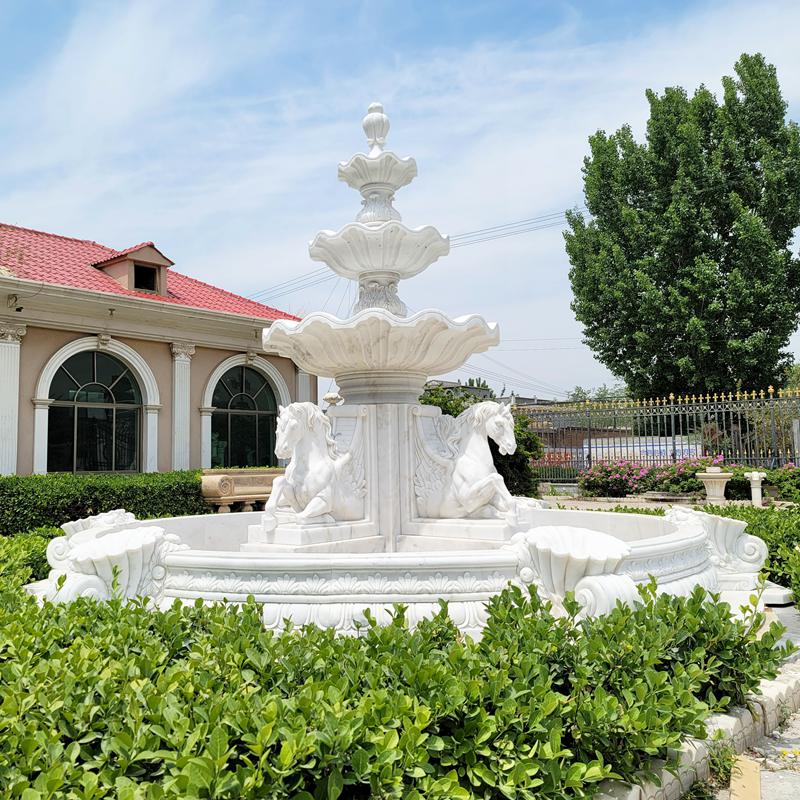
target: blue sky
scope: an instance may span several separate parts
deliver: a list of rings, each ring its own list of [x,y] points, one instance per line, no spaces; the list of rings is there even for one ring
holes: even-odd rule
[[[761,51],[776,65],[793,117],[800,111],[800,5],[795,2],[406,2],[132,2],[0,2],[0,74],[0,221],[96,240],[120,248],[151,238],[184,272],[247,295],[320,267],[308,259],[306,244],[320,228],[335,229],[354,218],[359,198],[336,179],[336,164],[364,146],[359,122],[371,100],[382,100],[393,122],[388,145],[418,159],[419,178],[398,194],[396,205],[409,225],[436,224],[444,233],[455,234],[562,210],[581,202],[580,168],[589,133],[630,123],[640,133],[647,114],[644,89],[679,84],[691,89],[703,81],[715,91],[741,51]],[[459,376],[491,372],[491,383],[525,393],[556,397],[578,383],[589,386],[614,380],[580,342],[581,331],[569,308],[568,266],[559,229],[549,229],[457,249],[400,290],[411,308],[438,306],[453,315],[478,312],[500,323],[504,343],[488,357],[476,356]],[[275,299],[275,305],[300,313],[322,307],[342,313],[353,296],[344,283],[330,282]]]

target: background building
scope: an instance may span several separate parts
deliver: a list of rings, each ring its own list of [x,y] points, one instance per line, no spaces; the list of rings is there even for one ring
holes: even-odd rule
[[[97,471],[134,472],[221,466],[258,466],[275,464],[274,437],[278,404],[317,399],[316,378],[298,370],[292,361],[261,351],[261,331],[274,320],[293,316],[175,272],[172,262],[150,241],[120,251],[89,241],[0,224],[0,474]]]

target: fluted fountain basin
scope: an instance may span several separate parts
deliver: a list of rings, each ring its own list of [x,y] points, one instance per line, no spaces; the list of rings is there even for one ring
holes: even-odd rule
[[[369,308],[345,320],[323,312],[309,314],[300,321],[276,320],[263,334],[264,349],[292,359],[304,370],[315,375],[335,378],[343,395],[350,403],[373,402],[399,402],[416,403],[428,376],[444,374],[460,367],[471,355],[485,351],[499,342],[499,330],[496,323],[488,323],[480,315],[469,315],[451,319],[439,310],[423,310],[407,317],[399,317],[384,309]]]
[[[349,633],[357,631],[366,608],[380,621],[387,620],[394,603],[407,604],[409,624],[437,612],[440,600],[447,600],[453,621],[466,633],[478,634],[486,619],[486,602],[511,583],[523,586],[531,582],[551,593],[565,590],[530,572],[531,548],[520,550],[520,542],[482,538],[483,520],[462,520],[460,529],[448,520],[447,535],[436,535],[436,521],[428,519],[424,534],[365,537],[296,548],[285,546],[264,552],[242,552],[250,526],[259,524],[261,512],[221,515],[205,515],[148,520],[146,525],[161,528],[183,546],[165,554],[163,591],[155,600],[163,608],[177,600],[243,603],[250,595],[263,606],[265,626],[279,629],[287,618],[296,624],[315,623]],[[662,592],[685,595],[699,585],[710,590],[752,590],[765,555],[762,541],[745,533],[738,521],[676,508],[666,517],[571,510],[534,509],[524,536],[536,543],[537,531],[541,531],[539,557],[552,551],[575,587],[583,576],[591,583],[609,572],[614,580],[631,580],[638,584],[655,577]],[[561,564],[570,553],[555,545],[563,528],[565,542],[577,535],[581,543],[574,566]],[[116,538],[132,524],[128,522],[102,532]],[[588,557],[594,533],[597,537],[598,557]],[[34,593],[45,594],[46,582],[29,586]],[[605,538],[612,537],[614,546],[601,555]],[[386,541],[394,541],[395,552],[384,552]],[[557,606],[564,597],[551,596]],[[580,558],[586,566],[581,575]]]
[[[441,257],[448,254],[450,248],[449,239],[441,234],[431,225],[411,229],[395,219],[367,227],[359,223],[350,223],[337,232],[326,230],[320,231],[308,247],[311,259],[325,263],[341,277],[357,280],[365,273],[377,272],[397,274],[398,279],[408,279],[420,273]]]

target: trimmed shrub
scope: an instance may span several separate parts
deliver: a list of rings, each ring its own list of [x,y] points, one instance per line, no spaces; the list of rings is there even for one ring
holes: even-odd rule
[[[68,521],[120,508],[134,513],[139,519],[209,513],[211,509],[204,503],[201,492],[200,472],[194,471],[162,473],[145,473],[134,475],[95,474],[81,475],[58,473],[43,475],[0,477],[0,535],[7,535],[45,526],[58,526]]]
[[[0,537],[0,585],[20,586],[32,581],[40,580],[46,577],[50,569],[46,557],[46,548],[51,538],[64,534],[59,528],[44,527],[32,530],[27,533],[6,537]]]
[[[738,701],[763,677],[772,677],[786,652],[773,648],[783,629],[775,622],[760,641],[756,634],[764,619],[753,611],[745,621],[730,620],[730,608],[712,605],[701,589],[690,598],[656,597],[651,586],[638,608],[619,607],[606,617],[576,621],[577,605],[567,601],[573,616],[555,618],[537,596],[512,587],[491,601],[488,628],[480,643],[462,636],[443,612],[410,632],[399,607],[392,625],[367,627],[362,638],[342,637],[313,627],[276,634],[264,630],[258,604],[174,607],[154,612],[141,603],[79,601],[41,607],[8,587],[0,598],[0,731],[0,794],[12,798],[304,798],[487,798],[492,797],[559,798],[590,796],[604,777],[632,778],[651,757],[664,758],[685,734],[703,737],[705,713]]]

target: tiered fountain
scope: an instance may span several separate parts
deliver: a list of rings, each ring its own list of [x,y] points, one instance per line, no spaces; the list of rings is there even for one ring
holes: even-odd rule
[[[509,583],[533,584],[559,606],[566,591],[574,591],[587,613],[602,613],[618,600],[635,601],[636,584],[655,574],[663,591],[684,593],[696,586],[749,592],[767,552],[761,541],[744,533],[744,523],[675,508],[666,518],[592,512],[549,510],[539,501],[511,496],[493,465],[487,439],[492,438],[504,454],[515,451],[512,412],[494,401],[476,403],[455,419],[417,401],[429,376],[449,372],[500,341],[498,327],[475,315],[452,319],[435,309],[410,314],[398,294],[399,281],[418,275],[449,251],[449,240],[432,227],[407,228],[393,204],[395,193],[418,175],[415,161],[383,149],[390,124],[380,104],[373,104],[363,122],[370,150],[339,165],[339,178],[362,194],[362,208],[355,220],[337,232],[321,231],[310,245],[311,258],[325,262],[337,275],[358,282],[358,298],[348,319],[317,311],[298,322],[278,321],[264,332],[264,349],[292,359],[306,372],[335,378],[345,402],[323,411],[313,403],[294,403],[279,412],[276,455],[290,460],[285,476],[276,480],[265,512],[152,520],[144,528],[121,511],[64,526],[66,536],[53,541],[47,554],[53,570],[48,580],[29,587],[38,595],[66,601],[80,595],[110,597],[115,566],[122,593],[149,596],[163,607],[177,598],[241,602],[251,595],[263,605],[265,626],[280,627],[285,619],[355,631],[367,607],[380,620],[386,620],[393,603],[406,603],[411,624],[438,609],[441,598],[447,600],[454,623],[475,634],[485,622],[485,602]]]

